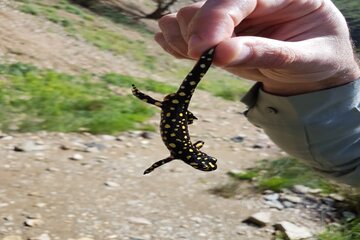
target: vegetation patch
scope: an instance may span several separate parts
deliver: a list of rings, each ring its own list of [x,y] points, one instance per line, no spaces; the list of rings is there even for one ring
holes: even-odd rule
[[[143,103],[131,95],[123,96],[117,96],[112,91],[108,90],[107,83],[94,81],[89,75],[75,76],[69,75],[48,70],[41,70],[29,65],[18,63],[9,65],[0,65],[0,104],[2,108],[0,115],[1,129],[5,131],[14,130],[22,132],[44,130],[65,132],[88,131],[94,133],[114,133],[129,129],[150,127],[140,124],[154,114],[154,109],[148,107]]]
[[[177,91],[177,87],[173,86],[160,82],[150,79],[142,79],[124,75],[113,73],[104,74],[101,78],[104,82],[121,87],[131,88],[131,85],[134,84],[140,89],[149,91],[162,93],[167,94]]]
[[[156,57],[148,53],[147,45],[143,40],[131,38],[122,33],[120,29],[114,26],[112,27],[99,17],[94,21],[96,15],[90,11],[77,5],[73,4],[66,0],[56,1],[24,0],[16,0],[21,3],[19,9],[25,13],[44,17],[54,23],[61,25],[72,37],[80,36],[93,45],[97,47],[101,50],[110,51],[119,55],[124,55],[131,60],[140,62],[145,68],[153,70],[156,66]],[[133,29],[134,23],[129,21],[120,22],[124,27]],[[140,31],[139,28],[135,28],[140,34],[144,34],[144,31]]]

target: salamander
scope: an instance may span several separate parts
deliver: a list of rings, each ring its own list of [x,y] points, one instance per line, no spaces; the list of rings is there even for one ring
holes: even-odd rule
[[[155,169],[173,160],[177,159],[181,160],[196,169],[203,171],[212,171],[217,169],[217,159],[208,155],[200,150],[204,143],[203,141],[191,142],[188,125],[193,123],[193,121],[197,119],[195,115],[188,110],[189,103],[196,87],[211,65],[214,56],[215,48],[211,48],[202,55],[191,71],[182,82],[177,92],[169,94],[161,102],[143,93],[136,88],[135,85],[132,85],[132,92],[134,96],[147,103],[161,108],[161,112],[160,131],[162,140],[167,148],[170,152],[170,156],[155,163],[143,172],[147,174],[151,172]]]

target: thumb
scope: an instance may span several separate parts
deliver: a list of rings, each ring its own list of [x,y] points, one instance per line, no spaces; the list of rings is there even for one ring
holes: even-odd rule
[[[308,54],[302,42],[288,42],[265,38],[259,37],[251,37],[244,36],[240,37],[237,37],[226,40],[218,44],[216,51],[217,54],[214,63],[219,66],[226,68],[227,67],[271,68],[283,68],[290,69],[293,67],[299,69],[300,66],[298,64],[302,63],[304,64],[310,61],[309,57],[314,54]]]

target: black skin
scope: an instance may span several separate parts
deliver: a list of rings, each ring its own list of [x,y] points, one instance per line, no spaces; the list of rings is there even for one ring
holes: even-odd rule
[[[180,159],[194,168],[203,171],[212,171],[217,169],[217,159],[208,155],[200,150],[204,143],[203,141],[198,141],[193,144],[190,139],[188,128],[188,125],[193,123],[193,121],[197,119],[188,109],[189,104],[196,87],[211,65],[214,55],[215,49],[211,48],[202,55],[192,70],[183,81],[177,92],[167,95],[162,102],[155,99],[141,92],[133,85],[132,94],[141,100],[161,108],[161,116],[160,129],[162,140],[170,152],[170,156],[153,164],[152,166],[145,170],[144,174],[148,174],[158,167],[176,159]]]

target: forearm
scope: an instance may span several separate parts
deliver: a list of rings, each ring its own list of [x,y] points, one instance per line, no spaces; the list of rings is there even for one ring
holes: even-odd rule
[[[261,89],[261,84],[258,83],[242,100],[249,108],[246,115],[250,122],[257,126],[262,128],[269,137],[281,148],[289,154],[297,158],[305,161],[314,168],[340,182],[344,182],[353,186],[360,186],[360,78],[346,84],[332,88],[288,97],[273,95],[268,93]]]

